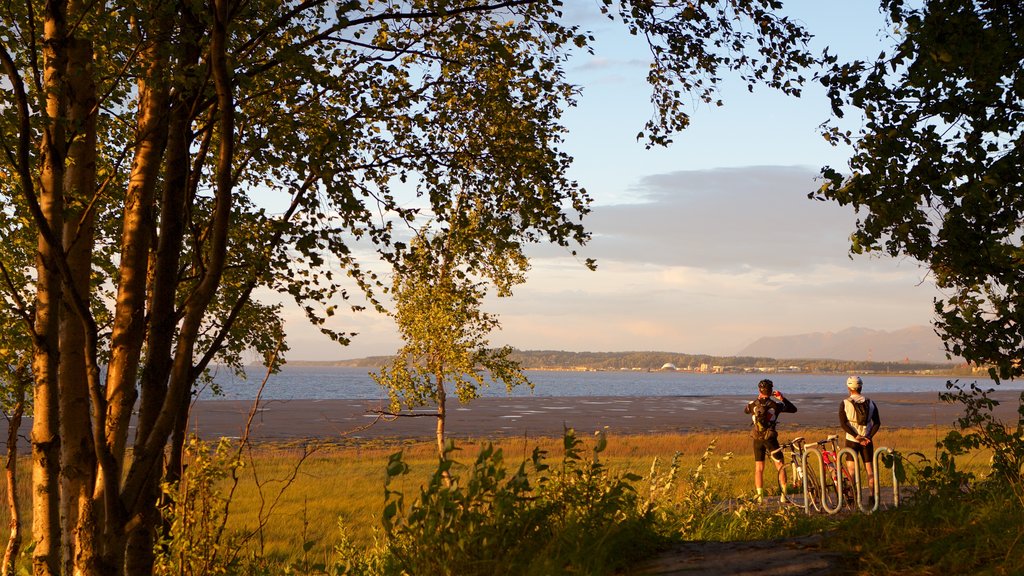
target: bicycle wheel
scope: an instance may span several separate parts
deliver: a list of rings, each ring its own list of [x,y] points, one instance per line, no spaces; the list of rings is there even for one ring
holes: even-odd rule
[[[806,482],[806,495],[808,508],[812,508],[815,510],[822,510],[822,488],[817,477],[808,470],[805,470],[806,474],[804,481]]]
[[[842,489],[838,482],[836,468],[831,464],[826,466],[825,473],[825,484],[822,489],[822,496],[825,507],[830,510],[835,510],[839,505],[840,492]]]
[[[853,480],[844,470],[843,479],[843,484],[844,504],[851,508],[856,507],[858,502]]]

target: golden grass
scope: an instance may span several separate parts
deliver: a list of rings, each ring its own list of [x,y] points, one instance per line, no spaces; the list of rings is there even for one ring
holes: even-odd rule
[[[315,541],[315,550],[331,550],[340,540],[339,521],[358,547],[372,544],[384,501],[385,466],[389,455],[402,448],[411,473],[399,480],[391,487],[406,493],[407,503],[415,497],[436,466],[436,454],[432,441],[384,443],[345,446],[319,446],[299,465],[303,451],[293,447],[273,445],[254,446],[251,463],[247,464],[230,510],[230,526],[240,531],[253,532],[263,519],[263,540],[253,539],[254,544],[263,546],[262,552],[273,557],[288,556],[301,549],[304,542]],[[686,489],[683,480],[710,444],[715,443],[715,461],[722,463],[721,479],[725,481],[724,492],[738,496],[753,491],[753,470],[749,435],[744,431],[729,432],[610,436],[607,450],[600,455],[601,461],[617,475],[629,472],[646,476],[655,457],[660,460],[663,470],[675,453],[679,453],[681,491]],[[930,458],[935,456],[935,443],[946,431],[932,428],[915,429],[882,429],[875,444],[892,448],[902,453],[920,452]],[[562,458],[562,438],[504,438],[493,442],[503,451],[507,465],[512,469],[529,456],[535,446],[547,451],[545,462],[555,467]],[[460,463],[471,464],[485,440],[462,440],[454,457]],[[825,438],[832,430],[804,428],[782,431],[781,440],[804,435],[808,440]],[[297,467],[298,472],[273,509],[268,511],[266,502],[276,496]],[[588,452],[594,443],[583,435]],[[255,480],[263,483],[262,496]],[[977,462],[982,465],[988,460],[979,456]],[[732,457],[722,462],[722,457],[732,453]]]
[[[343,444],[267,444],[254,446],[248,451],[229,510],[228,527],[231,532],[248,536],[244,547],[270,559],[296,561],[305,542],[313,542],[311,554],[327,554],[341,542],[343,530],[357,547],[371,546],[377,533],[384,501],[385,470],[389,455],[401,449],[412,472],[394,482],[391,488],[405,492],[407,504],[413,500],[436,467],[437,459],[433,441],[376,441]],[[722,492],[738,496],[753,491],[750,439],[745,430],[728,432],[637,435],[610,435],[607,450],[600,455],[601,461],[615,474],[633,473],[645,477],[657,457],[664,471],[674,454],[679,453],[680,474],[679,491],[686,490],[685,479],[710,444],[715,443],[714,462],[721,463]],[[889,447],[905,454],[918,452],[933,459],[936,443],[947,430],[933,427],[912,429],[884,428],[876,438],[876,445]],[[529,457],[536,445],[547,452],[545,463],[557,467],[563,455],[562,438],[502,438],[492,442],[503,451],[507,466],[513,469]],[[24,459],[19,471],[24,532],[30,540],[29,462]],[[454,460],[469,466],[486,439],[458,440]],[[780,432],[782,442],[799,435],[814,441],[825,437],[834,430],[788,427]],[[959,461],[961,470],[987,466],[988,456],[981,454]],[[7,509],[0,506],[0,538],[7,538]],[[592,439],[581,433],[587,452],[592,448]]]

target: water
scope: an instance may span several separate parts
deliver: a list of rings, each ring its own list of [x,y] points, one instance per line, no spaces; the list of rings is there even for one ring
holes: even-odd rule
[[[756,393],[756,382],[765,376],[758,374],[705,374],[669,372],[607,371],[603,372],[527,371],[527,377],[536,385],[533,391],[526,387],[515,388],[509,396],[568,397],[603,396],[630,397],[703,396],[749,396]],[[369,377],[367,368],[288,366],[281,373],[271,377],[262,395],[263,399],[384,399],[387,394]],[[775,383],[775,388],[789,395],[845,393],[846,375],[794,374],[768,374]],[[864,374],[865,392],[945,392],[946,377],[893,376]],[[202,390],[200,399],[215,398],[245,400],[254,398],[264,375],[260,367],[252,367],[246,380],[237,379],[226,370],[219,371],[215,378],[225,394],[216,398],[209,390]],[[508,395],[503,387],[493,386],[481,390],[481,396],[503,397]],[[999,389],[1024,390],[1024,382],[1002,384]],[[988,380],[978,379],[986,388],[990,384]],[[963,378],[962,383],[976,380]]]

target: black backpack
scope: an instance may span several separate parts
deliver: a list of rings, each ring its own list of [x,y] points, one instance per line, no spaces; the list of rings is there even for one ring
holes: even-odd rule
[[[850,401],[854,409],[855,419],[854,423],[860,426],[864,426],[868,424],[870,413],[870,400],[865,399],[863,402],[855,402],[851,400]]]
[[[772,407],[773,401],[769,399],[760,399],[754,400],[753,413],[753,429],[752,433],[755,438],[765,439],[774,432],[773,421],[773,411]]]

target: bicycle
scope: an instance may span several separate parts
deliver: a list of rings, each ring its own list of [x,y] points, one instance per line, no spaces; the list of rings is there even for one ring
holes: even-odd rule
[[[858,501],[855,487],[856,483],[846,467],[841,464],[839,458],[838,435],[829,435],[825,440],[821,440],[814,443],[819,448],[822,458],[822,465],[824,469],[825,488],[822,492],[823,497],[827,499],[822,501],[823,507],[827,510],[838,510],[842,503],[850,507],[857,505]],[[831,450],[827,449],[825,445],[830,445]]]
[[[782,480],[783,471],[786,470],[786,456],[789,455],[789,466],[791,471],[789,488],[793,491],[798,491],[804,495],[804,509],[811,508],[821,510],[819,505],[822,501],[822,490],[819,480],[813,474],[807,475],[804,468],[805,452],[805,438],[797,437],[787,443],[781,444],[779,448],[771,452],[774,459],[776,454],[781,454],[783,465],[779,473],[779,485],[784,493],[790,492],[784,484]]]

